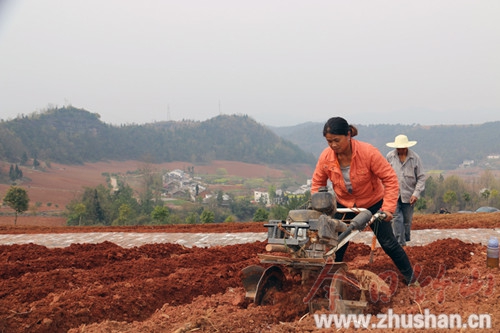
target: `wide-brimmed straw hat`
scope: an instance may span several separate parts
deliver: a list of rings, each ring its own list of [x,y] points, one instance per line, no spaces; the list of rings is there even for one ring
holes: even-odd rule
[[[418,142],[416,141],[409,141],[407,136],[405,135],[399,135],[395,137],[395,141],[394,142],[390,142],[386,144],[388,147],[395,148],[408,148],[413,146]]]

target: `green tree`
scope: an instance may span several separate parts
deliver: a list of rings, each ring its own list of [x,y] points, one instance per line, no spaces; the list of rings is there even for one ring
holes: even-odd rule
[[[430,198],[434,198],[436,194],[438,185],[437,183],[432,176],[430,176],[426,179],[425,184],[425,196],[429,197]]]
[[[9,178],[13,181],[18,180],[16,179],[21,179],[23,176],[22,169],[21,171],[16,163],[15,166],[11,164],[10,166],[9,173]]]
[[[457,195],[455,191],[449,190],[447,190],[443,197],[443,201],[453,207],[456,204],[457,200]]]
[[[74,211],[77,216],[78,220],[78,224],[80,227],[82,219],[86,211],[86,207],[83,203],[79,203],[75,205]]]
[[[279,220],[286,220],[288,213],[289,210],[285,207],[280,205],[275,205],[271,207],[270,212],[270,216],[269,214],[270,219]]]
[[[451,175],[445,179],[445,180],[442,184],[446,194],[447,191],[453,191],[456,197],[457,198],[453,199],[452,205],[457,206],[459,211],[465,208],[466,204],[464,200],[463,194],[467,192],[467,187],[463,179],[455,175]],[[447,203],[449,202],[444,201]]]
[[[156,221],[161,224],[166,224],[168,220],[170,213],[167,207],[163,206],[155,206],[151,214],[152,219]]]
[[[217,193],[217,203],[220,207],[222,205],[223,201],[223,193],[220,189]]]
[[[86,223],[91,225],[94,224],[102,224],[109,225],[113,219],[111,219],[111,198],[109,189],[101,184],[94,188],[86,188],[83,194],[81,202],[86,206]],[[118,216],[118,210],[117,213]]]
[[[14,167],[11,163],[9,171],[9,178],[12,180],[10,181],[14,181],[16,179],[15,170],[14,172]]]
[[[94,217],[94,221],[99,222],[104,222],[105,220],[105,214],[101,202],[102,201],[99,195],[99,193],[97,189],[95,189],[90,199],[91,203],[90,207],[92,208],[92,212]]]
[[[257,207],[251,203],[248,199],[240,198],[239,199],[231,201],[230,205],[230,209],[232,214],[236,215],[239,221],[250,221],[255,213],[257,209]]]
[[[22,154],[20,164],[22,165],[26,165],[27,161],[28,161],[28,157],[26,152],[22,152],[24,153]]]
[[[117,220],[113,221],[113,224],[120,225],[125,225],[129,224],[130,217],[132,216],[132,210],[130,206],[128,204],[124,203],[125,204],[120,205],[119,209],[118,218]]]
[[[154,208],[154,202],[153,198],[154,198],[153,192],[150,188],[145,190],[145,192],[139,194],[140,200],[141,213],[145,215],[150,215]]]
[[[22,179],[23,177],[22,169],[21,171],[16,163],[15,168],[15,174],[17,179]]]
[[[200,216],[200,221],[203,223],[213,223],[215,220],[215,215],[212,211],[204,209]]]
[[[262,208],[258,208],[253,217],[253,221],[258,222],[268,221],[269,213],[266,209]]]
[[[196,224],[198,219],[198,215],[196,213],[192,212],[190,212],[185,219],[185,223],[188,224]]]
[[[38,168],[40,164],[37,158],[35,157],[33,161],[33,166],[36,170]]]
[[[271,204],[273,204],[275,203],[276,193],[276,189],[275,185],[271,184],[268,188],[269,199]]]
[[[134,191],[129,185],[125,184],[120,184],[118,191],[115,191],[111,197],[110,196],[111,204],[108,213],[110,217],[110,220],[114,220],[118,218],[119,210],[122,204],[127,204],[131,208],[132,212],[131,218],[136,217],[140,212],[141,208],[137,200],[134,196]]]
[[[421,197],[422,198],[419,198],[415,204],[415,209],[418,211],[425,211],[423,210],[427,209],[427,202],[425,198]]]
[[[465,204],[465,208],[469,207],[472,200],[470,193],[466,192],[462,194],[462,198]]]
[[[17,222],[17,217],[19,213],[25,212],[29,207],[29,203],[30,199],[29,198],[26,190],[20,187],[15,186],[11,186],[7,192],[3,200],[9,207],[15,210],[15,226]]]
[[[233,215],[228,215],[224,221],[226,223],[234,222],[236,221],[236,217]]]

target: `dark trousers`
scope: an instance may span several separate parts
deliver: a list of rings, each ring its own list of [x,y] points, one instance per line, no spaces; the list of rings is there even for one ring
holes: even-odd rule
[[[411,283],[413,276],[413,270],[408,257],[402,246],[397,241],[393,233],[392,226],[390,222],[376,220],[370,226],[376,236],[379,243],[384,251],[392,260],[405,279],[405,283]],[[348,242],[338,250],[337,249],[335,261],[337,262],[341,262],[347,249],[349,242]],[[367,208],[372,214],[374,214],[379,211],[383,204],[383,200],[381,200],[372,206]],[[354,217],[356,213],[349,213],[345,218],[350,219]],[[342,204],[337,203],[337,208],[345,208]],[[336,214],[334,218],[342,218],[341,214]]]
[[[401,201],[401,197],[399,197],[397,206],[392,223],[393,232],[399,244],[405,246],[407,242],[411,240],[411,228],[414,209],[414,206],[409,203],[404,203]]]

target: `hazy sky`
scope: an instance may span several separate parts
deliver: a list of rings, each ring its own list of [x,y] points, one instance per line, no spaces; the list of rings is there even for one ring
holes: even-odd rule
[[[384,1],[332,0],[239,0],[0,0],[0,118],[6,120],[52,107],[70,105],[100,114],[103,122],[114,124],[138,124],[167,120],[205,120],[220,114],[245,114],[266,125],[287,126],[309,121],[323,122],[332,116],[342,116],[354,124],[473,124],[500,120],[500,0],[388,0]]]

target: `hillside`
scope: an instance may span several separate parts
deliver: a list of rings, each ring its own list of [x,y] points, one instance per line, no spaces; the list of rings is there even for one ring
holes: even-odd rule
[[[326,145],[322,135],[323,123],[310,122],[287,127],[268,127],[245,115],[222,115],[203,121],[167,121],[139,125],[135,124],[115,126],[101,122],[99,115],[82,109],[67,107],[22,116],[0,123],[0,161],[30,165],[35,158],[47,162],[66,164],[78,164],[111,160],[147,160],[154,163],[175,162],[179,161],[197,164],[207,164],[216,160],[235,161],[254,164],[273,165],[306,164],[314,166],[317,158]],[[473,161],[473,166],[492,169],[500,169],[500,159],[488,159],[488,156],[500,156],[500,141],[497,137],[500,127],[500,121],[474,125],[428,126],[415,125],[357,125],[359,132],[358,139],[373,144],[385,155],[390,149],[385,144],[394,140],[395,135],[406,134],[411,139],[419,142],[413,149],[423,158],[425,170],[452,170],[457,168],[465,161]]]
[[[98,114],[71,107],[66,107],[33,114],[0,123],[0,159],[12,163],[28,163],[28,160],[35,159],[65,164],[75,164],[111,160],[148,160],[155,163],[173,162],[180,161],[194,163],[209,163],[215,160],[236,161],[255,164],[289,164],[299,163],[314,164],[315,160],[313,155],[300,149],[297,145],[281,138],[267,128],[247,116],[223,115],[201,122],[197,121],[161,122],[142,125],[130,125],[114,126],[101,122]]]
[[[474,125],[423,126],[419,125],[389,125],[385,124],[364,126],[354,124],[358,129],[359,134],[356,138],[370,143],[377,147],[384,155],[391,150],[386,146],[386,142],[393,142],[396,135],[403,134],[408,136],[410,140],[416,140],[418,144],[412,148],[421,156],[426,170],[437,169],[452,170],[457,168],[466,160],[474,160],[474,166],[493,169],[500,169],[500,159],[488,159],[488,155],[500,155],[500,141],[497,136],[500,131],[500,121]],[[294,126],[284,127],[269,127],[278,135],[296,144],[304,150],[313,153],[316,158],[327,145],[322,135],[324,123],[316,123],[310,122]]]

